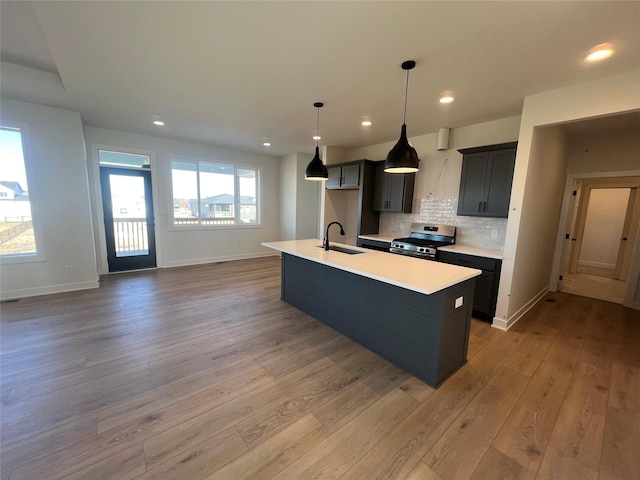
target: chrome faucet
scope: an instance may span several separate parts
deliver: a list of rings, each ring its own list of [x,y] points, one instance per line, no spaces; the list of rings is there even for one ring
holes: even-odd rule
[[[344,230],[342,226],[339,222],[335,221],[329,223],[326,228],[325,238],[323,240],[323,246],[325,251],[326,251],[330,250],[329,243],[329,229],[331,225],[335,224],[339,225],[340,229],[340,235],[344,236],[345,234]]]

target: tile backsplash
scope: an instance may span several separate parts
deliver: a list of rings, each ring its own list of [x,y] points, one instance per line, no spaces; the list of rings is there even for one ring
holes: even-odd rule
[[[382,213],[380,217],[379,234],[395,238],[409,235],[411,223],[436,223],[456,226],[456,243],[481,248],[497,250],[503,250],[507,223],[507,218],[496,218],[461,216],[457,216],[457,198],[440,198],[429,197],[425,198],[413,198],[413,214],[402,214]],[[492,238],[492,231],[497,233],[496,238]]]

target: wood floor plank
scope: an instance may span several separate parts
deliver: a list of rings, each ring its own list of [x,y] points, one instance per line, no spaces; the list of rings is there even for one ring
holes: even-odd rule
[[[27,298],[2,306],[0,334],[0,478],[7,480],[129,479],[198,480],[205,478],[278,478],[454,480],[497,478],[597,479],[635,480],[640,478],[636,445],[640,442],[640,312],[605,302],[556,292],[546,295],[507,332],[494,329],[488,321],[472,317],[468,362],[435,390],[280,299],[280,258],[270,257],[213,264],[125,273],[102,277],[99,289]]]
[[[420,462],[404,480],[442,480],[442,478],[434,472],[422,462]]]
[[[275,383],[271,382],[262,388],[256,389],[236,398],[232,401],[221,404],[189,419],[186,419],[174,427],[157,434],[143,442],[148,469],[171,457],[191,448],[241,421],[253,416],[273,403],[285,400],[285,396]]]
[[[305,416],[285,429],[251,450],[247,454],[237,458],[215,472],[203,478],[206,480],[265,480],[270,479],[328,437],[329,433],[324,430],[321,425],[313,415],[309,414]]]
[[[628,413],[609,406],[607,412],[602,449],[599,480],[630,479],[640,479],[640,415],[633,414],[630,419]]]
[[[505,365],[514,370],[528,376],[532,375],[546,355],[551,346],[555,340],[555,336],[551,336],[538,334],[532,334],[525,331],[525,337],[519,347],[513,351],[505,361]]]
[[[94,437],[97,431],[97,414],[91,414],[47,431],[40,435],[34,436],[2,447],[0,454],[0,468],[3,470],[12,470],[24,464],[43,456],[68,447],[78,442]]]
[[[392,429],[416,407],[417,401],[398,389],[394,389],[373,405],[321,443],[311,452],[304,455],[273,478],[275,480],[283,480],[288,479],[297,480],[302,478],[306,480],[319,479],[338,478],[343,473]]]
[[[412,396],[421,403],[423,402],[433,394],[437,391],[434,388],[427,385],[415,377],[409,375],[402,383],[399,388]]]
[[[493,443],[493,447],[531,471],[536,472],[548,443],[557,419],[572,376],[571,372],[565,370],[549,362],[542,362],[524,391],[521,400],[515,405]]]
[[[471,480],[484,480],[488,479],[497,480],[533,480],[534,476],[533,472],[524,467],[513,459],[505,455],[494,448],[489,448],[482,460],[471,477]]]
[[[137,480],[174,480],[178,479],[189,480],[198,480],[219,469],[247,451],[247,448],[235,428],[230,427],[224,430],[200,443],[182,451],[177,455],[169,458],[134,479]]]
[[[503,423],[527,384],[529,378],[515,371],[502,367],[462,412],[458,418],[449,427],[442,438],[438,440],[422,459],[423,462],[442,477],[461,479],[469,478],[480,462]]]
[[[243,375],[239,375],[225,383],[199,393],[182,402],[178,402],[112,429],[98,434],[94,437],[75,444],[65,449],[46,455],[13,470],[10,480],[60,480],[92,464],[137,444],[141,444],[145,440],[209,409],[228,402],[274,380],[264,370],[258,369]]]
[[[388,364],[377,369],[370,375],[348,386],[340,393],[313,410],[315,416],[327,431],[334,432],[358,415],[389,392],[398,386],[407,375],[394,365]]]
[[[609,396],[609,406],[621,411],[640,416],[640,368],[638,368],[615,362],[614,361],[612,367],[611,386]]]
[[[110,456],[101,461],[94,463],[82,470],[67,476],[64,480],[83,480],[87,479],[96,480],[130,480],[145,472],[145,462],[143,449],[141,445],[134,446]]]
[[[551,446],[549,446],[544,455],[541,465],[534,480],[598,480],[598,472],[590,468]]]
[[[583,464],[597,470],[599,465],[608,399],[611,370],[605,370],[595,365],[579,362],[575,371],[549,442],[550,445]]]
[[[277,386],[290,395],[281,403],[277,403],[246,420],[238,423],[237,427],[244,441],[252,448],[308,413],[313,409],[334,397],[350,385],[358,381],[360,377],[349,373],[334,362],[330,362],[327,366],[320,366],[322,362],[318,362],[318,368],[317,373],[310,375],[306,368],[300,376],[297,371],[276,381]],[[366,357],[367,353],[360,346],[353,350]],[[358,361],[358,357],[354,357],[354,361]]]

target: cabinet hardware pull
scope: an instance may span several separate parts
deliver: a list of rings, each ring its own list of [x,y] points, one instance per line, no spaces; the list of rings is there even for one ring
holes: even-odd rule
[[[479,202],[478,210],[479,212],[483,211],[481,210],[482,206],[482,201]]]
[[[483,212],[486,212],[487,210],[487,202],[485,202],[484,201]]]

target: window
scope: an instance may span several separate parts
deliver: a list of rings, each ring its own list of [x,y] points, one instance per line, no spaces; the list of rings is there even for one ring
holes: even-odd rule
[[[204,225],[208,226],[225,225],[259,225],[258,206],[258,169],[205,162],[185,161],[172,161],[173,213],[173,225]]]
[[[19,128],[0,126],[0,257],[4,258],[17,257],[36,257],[38,252],[32,214],[32,208],[29,191],[23,145],[24,145],[23,131]]]

